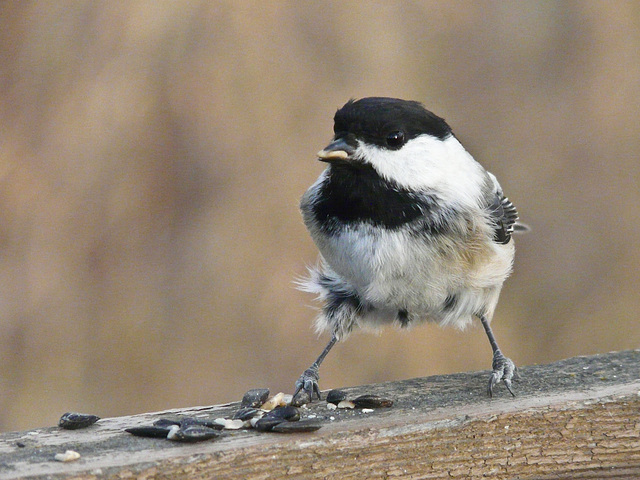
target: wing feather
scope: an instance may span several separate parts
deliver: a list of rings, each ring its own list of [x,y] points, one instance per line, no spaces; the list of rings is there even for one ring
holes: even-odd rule
[[[519,217],[516,208],[510,200],[500,192],[496,192],[492,203],[489,208],[490,210],[490,215],[495,224],[494,235],[494,239],[497,243],[506,244],[510,241],[517,221]]]

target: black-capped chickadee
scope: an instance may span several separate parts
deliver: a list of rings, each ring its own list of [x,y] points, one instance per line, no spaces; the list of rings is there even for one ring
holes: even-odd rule
[[[393,323],[406,327],[427,321],[463,328],[479,317],[493,350],[493,371],[488,382],[488,392],[491,396],[495,385],[502,381],[513,396],[511,381],[517,374],[515,364],[500,351],[489,324],[494,313],[502,285],[512,270],[514,252],[513,231],[526,229],[518,220],[516,209],[504,194],[495,176],[485,170],[462,146],[445,120],[425,109],[420,103],[392,98],[372,97],[348,102],[334,114],[334,139],[317,157],[329,165],[301,199],[301,209],[304,222],[321,254],[320,263],[300,287],[319,296],[325,306],[316,321],[317,330],[331,332],[332,338],[320,356],[296,381],[294,395],[299,403],[310,401],[315,394],[320,398],[318,367],[336,342],[345,338],[355,327],[378,326]]]

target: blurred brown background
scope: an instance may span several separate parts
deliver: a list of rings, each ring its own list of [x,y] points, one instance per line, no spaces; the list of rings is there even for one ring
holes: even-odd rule
[[[333,112],[351,97],[382,95],[416,99],[447,119],[470,152],[496,175],[533,232],[517,239],[516,271],[505,287],[493,324],[503,350],[520,365],[547,362],[571,356],[640,346],[638,277],[640,229],[640,2],[281,2],[57,1],[3,1],[0,8],[0,431],[54,424],[62,412],[73,409],[108,416],[237,400],[246,389],[264,386],[291,392],[294,380],[316,357],[328,338],[317,338],[311,327],[313,298],[294,289],[291,281],[316,259],[316,250],[302,224],[296,202],[323,168],[314,155],[331,138]],[[381,336],[359,333],[335,348],[321,369],[322,389],[490,367],[490,346],[478,325],[462,333],[429,325],[408,333],[386,329]]]

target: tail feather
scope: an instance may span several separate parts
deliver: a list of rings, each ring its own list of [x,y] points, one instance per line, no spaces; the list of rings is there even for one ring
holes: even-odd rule
[[[324,303],[322,311],[316,319],[315,326],[318,333],[329,331],[340,340],[344,339],[351,331],[355,325],[363,309],[357,292],[330,269],[325,264],[320,267],[308,267],[309,274],[308,278],[297,279],[295,283],[300,290],[316,294],[318,300]]]

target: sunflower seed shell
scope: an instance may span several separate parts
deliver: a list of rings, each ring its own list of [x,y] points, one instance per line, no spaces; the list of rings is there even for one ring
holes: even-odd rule
[[[393,401],[385,398],[374,395],[362,395],[353,400],[354,405],[359,408],[387,408],[393,406]]]
[[[241,404],[241,406],[246,407],[260,407],[268,398],[270,393],[269,389],[261,388],[263,389],[252,389],[246,392],[243,397]]]
[[[135,436],[141,437],[154,438],[166,438],[171,428],[160,426],[140,426],[138,427],[133,427],[125,429],[125,432],[129,433]]]
[[[327,403],[334,404],[336,405],[347,398],[347,394],[343,391],[338,389],[334,389],[330,391],[329,391],[326,398]]]
[[[289,433],[308,432],[312,432],[317,430],[321,428],[322,424],[318,420],[312,419],[305,419],[295,422],[282,422],[274,426],[271,431],[279,433]]]
[[[64,429],[72,430],[85,428],[97,422],[101,418],[94,415],[71,412],[67,412],[62,415],[58,423],[58,426]]]

